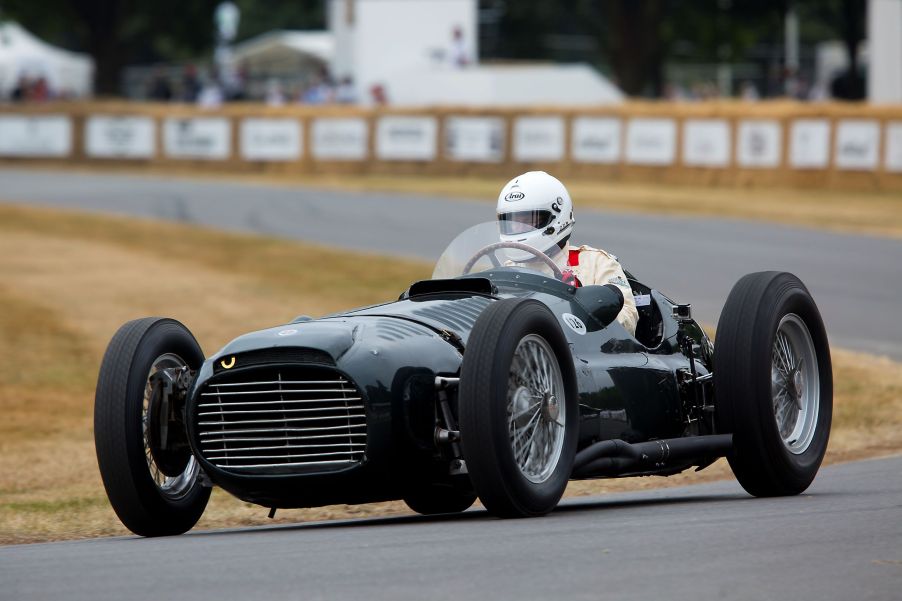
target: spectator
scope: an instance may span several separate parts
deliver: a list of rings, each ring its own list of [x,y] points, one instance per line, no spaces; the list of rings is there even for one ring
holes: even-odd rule
[[[317,105],[331,103],[334,99],[334,91],[329,73],[327,68],[323,67],[320,71],[318,77],[314,79],[314,83],[305,90],[301,98],[301,102],[308,104],[312,104]]]
[[[265,103],[270,106],[280,106],[284,105],[286,100],[281,83],[277,78],[271,78],[266,81],[265,99]]]
[[[171,101],[173,97],[172,89],[169,80],[162,71],[158,70],[154,74],[151,82],[149,94],[148,95],[151,100],[164,101]]]
[[[201,85],[197,75],[196,69],[192,64],[185,67],[182,81],[181,100],[185,102],[194,102],[197,100],[201,90]]]
[[[745,81],[741,84],[740,91],[740,99],[747,101],[756,101],[760,99],[760,95],[755,85],[750,81]]]
[[[388,100],[387,93],[385,87],[381,84],[378,83],[371,86],[370,91],[371,98],[374,104],[382,106],[387,104]]]
[[[350,76],[342,78],[335,92],[335,101],[342,104],[353,104],[357,101],[352,79]]]
[[[470,62],[463,36],[463,32],[460,26],[455,26],[452,33],[452,38],[450,56],[450,60],[453,66],[460,68],[466,67]]]

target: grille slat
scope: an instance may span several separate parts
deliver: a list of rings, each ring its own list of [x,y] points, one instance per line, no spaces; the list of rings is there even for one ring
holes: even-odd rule
[[[205,446],[204,449],[210,452],[214,452],[226,450],[230,452],[251,451],[255,451],[281,449],[325,448],[333,448],[340,447],[344,448],[365,447],[365,443],[346,443],[342,444],[325,444],[303,445],[288,445],[270,446],[248,447],[214,448]]]
[[[247,425],[273,423],[271,419],[259,419],[257,420],[242,420],[220,421],[200,421],[197,425],[210,425],[226,427],[227,426],[237,425],[242,426]],[[318,416],[316,417],[301,417],[283,418],[278,421],[285,423],[300,423],[320,421],[335,420],[335,416]],[[230,414],[227,412],[222,412],[221,416],[225,417]],[[353,418],[365,418],[361,415],[358,415]],[[279,412],[284,414],[284,411]]]
[[[201,394],[202,397],[218,397],[225,396],[248,395],[275,394],[291,394],[302,393],[306,394],[315,393],[343,393],[347,391],[340,389],[277,389],[275,390],[232,391],[224,392],[206,392]],[[347,400],[345,399],[337,399],[340,400]]]
[[[262,405],[279,404],[291,405],[294,404],[306,404],[328,402],[337,402],[358,401],[363,400],[359,397],[350,397],[346,398],[324,399],[280,400],[263,401],[255,399],[246,401],[234,400],[228,402],[216,403],[202,403],[198,405],[199,408],[212,407],[225,407],[251,405],[258,406]]]
[[[279,428],[231,430],[228,431],[222,430],[205,433],[201,431],[201,436],[222,435],[241,433],[279,432],[310,432],[314,430],[319,431],[326,431],[330,430],[343,431],[349,430],[348,426],[338,426],[334,427],[304,428]],[[350,428],[365,428],[366,424],[352,424]]]
[[[263,409],[233,410],[227,410],[204,412],[197,413],[201,416],[220,415],[218,416],[231,415],[267,414],[272,412],[272,409]],[[281,412],[286,414],[307,413],[335,412],[335,407],[313,407],[311,408],[289,409],[281,409]],[[361,410],[364,408],[361,404],[348,407],[340,407],[343,409],[349,408],[350,409]]]
[[[258,366],[231,373],[221,373],[199,392],[203,402],[197,405],[194,414],[202,456],[219,468],[237,472],[306,473],[350,466],[364,461],[366,446],[366,415],[361,392],[350,382],[330,367],[282,364],[278,366]]]
[[[347,380],[284,380],[280,381],[256,381],[246,382],[224,383],[211,383],[207,386],[219,388],[225,387],[248,386],[275,385],[283,386],[286,385],[312,385],[335,384],[347,384]]]

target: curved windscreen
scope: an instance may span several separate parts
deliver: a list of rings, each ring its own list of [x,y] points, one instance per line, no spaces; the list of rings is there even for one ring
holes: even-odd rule
[[[543,253],[521,243],[509,243],[500,241],[502,233],[508,234],[506,225],[498,221],[492,221],[473,226],[459,234],[448,246],[439,258],[433,273],[433,279],[452,278],[471,273],[477,273],[500,267],[518,267],[548,275],[553,272],[546,263],[536,258]],[[566,264],[565,254],[555,246],[555,252],[549,258],[563,269]]]

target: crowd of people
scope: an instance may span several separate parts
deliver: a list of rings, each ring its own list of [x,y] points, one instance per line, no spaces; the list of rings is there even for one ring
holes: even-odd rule
[[[207,107],[215,107],[225,102],[244,101],[258,101],[273,106],[281,106],[294,103],[313,105],[332,104],[355,104],[357,99],[352,79],[347,76],[336,80],[325,67],[305,80],[288,81],[274,76],[260,76],[252,77],[242,68],[224,76],[215,71],[201,72],[193,65],[187,65],[178,77],[159,69],[154,72],[147,84],[145,95],[148,100],[164,102],[183,102],[194,103]]]
[[[13,102],[42,102],[67,96],[67,94],[61,94],[53,90],[45,77],[41,76],[34,77],[22,74],[18,79],[16,85],[9,93],[9,100]]]

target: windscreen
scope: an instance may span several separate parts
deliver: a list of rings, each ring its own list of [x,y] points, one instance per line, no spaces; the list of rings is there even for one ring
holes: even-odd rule
[[[551,275],[551,269],[535,256],[542,253],[537,250],[533,252],[504,247],[501,238],[502,233],[508,234],[505,223],[514,223],[510,221],[493,221],[476,225],[467,229],[452,240],[440,257],[433,272],[433,279],[458,277],[470,273],[478,273],[500,267],[519,267],[547,275]],[[566,258],[563,252],[555,246],[555,251],[550,258],[562,269],[566,263]]]

